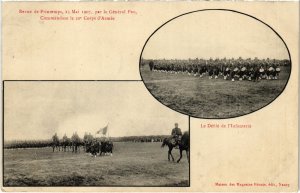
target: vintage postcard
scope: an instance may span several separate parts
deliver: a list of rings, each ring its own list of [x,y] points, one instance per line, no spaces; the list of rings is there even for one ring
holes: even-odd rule
[[[16,191],[113,192],[123,191],[131,192],[298,192],[298,107],[299,53],[299,2],[215,2],[193,1],[188,2],[166,1],[138,2],[118,2],[4,1],[2,7],[2,135],[1,153],[2,159],[1,185],[2,191],[12,192]]]

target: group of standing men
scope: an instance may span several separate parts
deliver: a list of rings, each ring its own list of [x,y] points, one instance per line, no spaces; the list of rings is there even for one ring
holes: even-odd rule
[[[221,77],[226,80],[230,80],[233,81],[238,80],[242,80],[257,81],[263,79],[274,80],[278,79],[281,71],[280,67],[282,64],[275,60],[259,61],[254,62],[252,61],[239,61],[233,60],[229,62],[227,61],[218,61],[208,60],[196,63],[186,63],[186,64],[178,62],[169,62],[155,61],[151,60],[149,63],[150,70],[156,72],[163,72],[167,73],[176,74],[182,73],[183,74],[187,74],[191,76],[197,76],[202,77],[208,75],[209,79],[217,79]]]

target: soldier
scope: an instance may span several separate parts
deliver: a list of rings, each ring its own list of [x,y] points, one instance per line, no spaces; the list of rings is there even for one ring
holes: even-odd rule
[[[175,128],[173,128],[171,133],[172,141],[175,146],[176,150],[178,147],[178,143],[181,138],[182,134],[181,130],[178,126],[178,123],[175,123]]]
[[[268,69],[267,70],[267,79],[272,80],[270,79],[275,79],[275,74],[276,72],[274,67],[270,65]]]
[[[259,69],[259,79],[265,79],[266,77],[266,72],[262,64]]]
[[[225,70],[223,74],[224,74],[224,80],[225,80],[229,79],[227,78],[230,77],[231,72],[230,65],[226,65],[225,68]]]
[[[58,147],[60,152],[59,139],[57,135],[57,134],[56,132],[54,136],[52,136],[52,141],[53,153],[56,147],[56,149],[58,149]]]
[[[66,134],[65,133],[62,140],[63,150],[65,152],[66,152],[66,148],[68,144],[68,138]]]
[[[275,73],[276,71],[275,75],[275,79],[278,79],[279,77],[280,72],[281,70],[279,66],[275,66],[274,69],[275,67]]]
[[[241,80],[245,80],[247,75],[247,69],[245,65],[243,65],[239,73],[239,78],[240,82]]]
[[[213,78],[214,70],[213,72],[213,67],[209,65],[208,67],[208,71],[209,79],[212,79]]]
[[[238,67],[239,66],[235,66],[234,65],[233,70],[231,73],[231,77],[232,81],[235,81],[235,79],[239,79],[239,71],[240,71]]]
[[[154,64],[152,60],[149,62],[149,65],[150,71],[153,71]]]
[[[215,79],[217,79],[219,76],[220,72],[220,68],[217,66],[216,65],[213,69],[213,74]]]

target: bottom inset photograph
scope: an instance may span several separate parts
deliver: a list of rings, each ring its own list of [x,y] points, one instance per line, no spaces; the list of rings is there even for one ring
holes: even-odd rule
[[[92,186],[113,187],[190,187],[190,174],[189,155],[190,150],[189,117],[176,112],[164,106],[151,96],[141,81],[4,81],[3,109],[4,114],[3,143],[3,187],[10,187]]]

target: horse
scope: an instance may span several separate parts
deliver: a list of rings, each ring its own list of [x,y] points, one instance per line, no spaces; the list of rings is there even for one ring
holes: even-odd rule
[[[75,153],[80,152],[80,145],[82,144],[81,141],[81,140],[78,135],[76,131],[72,136],[71,140],[72,148],[72,153]]]
[[[91,155],[96,157],[99,152],[100,152],[101,146],[99,142],[96,142],[90,145],[88,150]]]
[[[70,138],[63,138],[63,140],[61,144],[62,144],[62,148],[65,153],[67,148],[69,152],[69,148],[70,149],[72,145],[71,140]]]
[[[177,159],[177,163],[179,163],[182,157],[182,151],[186,151],[187,159],[189,164],[189,157],[190,145],[189,132],[186,131],[182,136],[180,141],[178,143],[180,152],[180,156],[178,160]],[[172,152],[173,148],[177,145],[173,143],[171,138],[165,138],[161,146],[163,148],[166,144],[169,148],[168,153],[168,159],[170,162],[170,155],[172,159],[172,161],[174,161],[174,156],[173,158]]]
[[[106,154],[107,153],[111,153],[112,156],[113,148],[113,143],[108,141],[101,141],[103,142],[93,141],[95,142],[91,142],[87,144],[86,145],[86,152],[91,154],[92,156],[96,157],[98,153],[101,157],[102,153]]]
[[[83,143],[84,151],[87,153],[89,153],[90,150],[89,149],[94,139],[94,137],[89,133],[90,134],[86,133],[84,134]]]
[[[66,134],[65,134],[62,139],[61,143],[62,147],[62,151],[66,152],[66,149],[68,149],[68,151],[69,151],[72,145],[70,137],[69,139]]]
[[[103,153],[110,153],[111,156],[113,152],[113,143],[109,141],[103,141],[105,142],[101,142],[100,153],[100,157],[102,154]]]
[[[55,147],[57,150],[58,148],[60,152],[60,144],[59,139],[56,133],[55,134],[52,138],[52,145],[53,151],[54,153]]]

